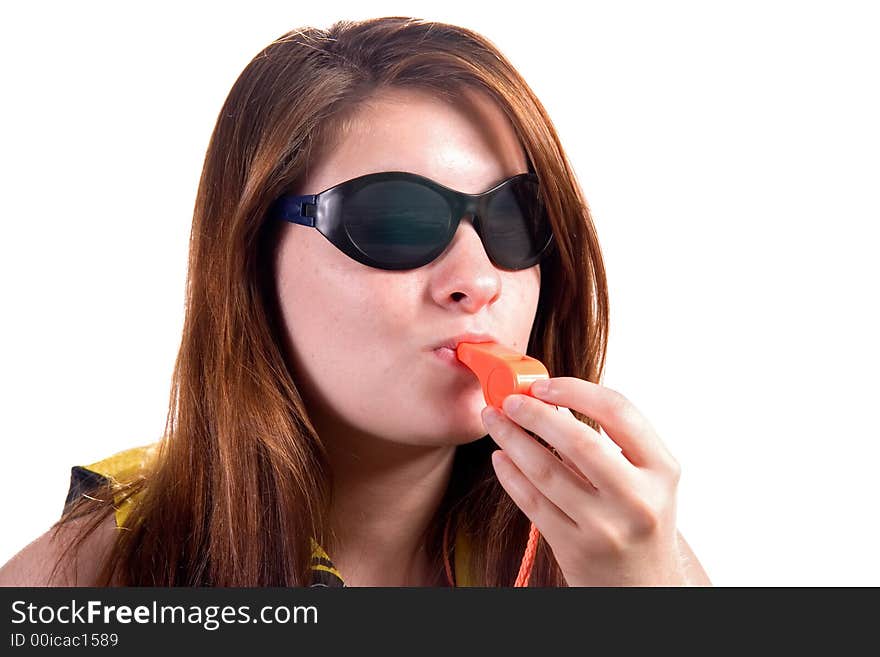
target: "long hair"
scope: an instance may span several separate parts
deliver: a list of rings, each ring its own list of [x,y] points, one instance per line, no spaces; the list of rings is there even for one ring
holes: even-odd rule
[[[572,376],[598,383],[604,366],[608,329],[608,298],[604,266],[589,207],[547,112],[519,73],[489,39],[460,26],[406,17],[386,17],[360,21],[340,20],[326,29],[308,27],[289,31],[258,53],[238,77],[220,111],[209,144],[195,202],[189,252],[183,334],[174,369],[164,434],[153,466],[136,478],[73,504],[56,526],[85,515],[91,518],[72,549],[114,511],[111,501],[138,496],[102,567],[98,585],[207,586],[309,586],[312,536],[320,545],[333,544],[326,526],[332,479],[326,453],[284,355],[272,262],[277,228],[264,219],[271,202],[303,179],[308,163],[342,136],[346,122],[363,102],[388,88],[415,88],[454,99],[459,91],[476,89],[489,95],[508,116],[539,180],[541,197],[552,225],[556,246],[542,263],[541,290],[527,353],[543,362],[552,376]],[[472,566],[481,586],[512,586],[529,536],[530,522],[498,483],[489,458],[495,444],[486,436],[457,448],[451,481],[426,535],[426,548],[439,573],[443,570],[442,536],[446,524],[469,537]],[[565,586],[565,580],[547,543],[540,539],[529,586]],[[574,411],[574,416],[598,430],[595,421]]]

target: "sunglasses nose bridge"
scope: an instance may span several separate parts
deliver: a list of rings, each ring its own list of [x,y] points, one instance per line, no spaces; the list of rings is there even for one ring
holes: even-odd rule
[[[454,227],[450,236],[450,243],[460,228],[462,220],[470,220],[472,227],[476,233],[478,238],[487,254],[490,252],[486,242],[486,236],[481,225],[483,209],[485,206],[485,195],[481,194],[473,195],[460,193],[456,195],[451,204],[453,208]],[[449,243],[446,244],[448,249]]]
[[[480,218],[480,197],[476,195],[461,194],[454,205],[456,228],[462,219],[469,219],[475,229],[479,234],[480,230],[479,222]]]

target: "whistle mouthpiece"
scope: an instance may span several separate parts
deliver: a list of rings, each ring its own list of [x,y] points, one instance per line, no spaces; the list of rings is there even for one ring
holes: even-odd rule
[[[462,342],[457,346],[456,353],[458,360],[467,366],[479,379],[487,405],[500,408],[504,398],[511,394],[529,394],[530,387],[536,380],[549,378],[548,370],[539,360],[522,354],[515,350],[495,342],[472,343]]]

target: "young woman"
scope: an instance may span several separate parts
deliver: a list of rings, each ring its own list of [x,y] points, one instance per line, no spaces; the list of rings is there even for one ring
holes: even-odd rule
[[[257,54],[235,83],[219,115],[206,155],[193,218],[184,328],[163,439],[74,471],[68,507],[55,527],[12,559],[0,572],[4,584],[247,586],[512,586],[526,557],[528,586],[709,584],[709,579],[676,527],[677,463],[644,417],[623,395],[598,384],[604,365],[608,328],[608,296],[600,248],[588,206],[550,120],[523,78],[487,38],[457,26],[395,16],[291,31]],[[460,342],[496,341],[541,360],[552,374],[548,391],[507,397],[501,413],[490,413],[474,374],[455,360],[453,349]]]

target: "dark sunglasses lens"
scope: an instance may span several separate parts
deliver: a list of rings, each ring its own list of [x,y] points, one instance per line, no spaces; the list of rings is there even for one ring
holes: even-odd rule
[[[451,217],[450,209],[444,198],[436,192],[424,186],[409,181],[379,181],[365,186],[346,199],[342,208],[342,217],[345,228],[354,244],[368,257],[389,268],[409,268],[423,265],[442,251],[450,231]]]
[[[491,255],[501,266],[511,269],[520,269],[534,265],[550,239],[552,231],[546,212],[539,198],[538,183],[534,180],[522,178],[513,181],[500,190],[492,199],[487,210],[487,215],[484,219],[485,230],[489,237],[488,241],[491,246]]]

